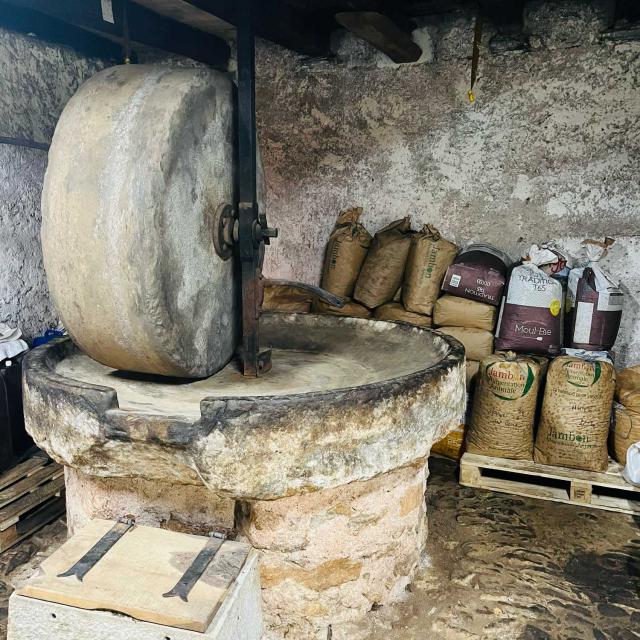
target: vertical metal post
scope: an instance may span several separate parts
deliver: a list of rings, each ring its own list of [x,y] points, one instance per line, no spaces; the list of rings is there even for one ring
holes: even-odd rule
[[[257,200],[257,151],[255,109],[255,36],[252,0],[239,0],[239,17],[237,35],[238,95],[238,162],[239,180],[238,233],[239,255],[241,263],[242,295],[242,339],[241,354],[243,374],[247,376],[258,376],[271,369],[270,352],[259,354],[259,317],[262,300],[262,269],[265,235],[261,226]]]

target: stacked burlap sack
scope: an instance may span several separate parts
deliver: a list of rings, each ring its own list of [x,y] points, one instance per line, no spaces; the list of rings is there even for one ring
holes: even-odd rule
[[[313,296],[309,291],[294,286],[278,285],[267,285],[264,289],[264,294],[262,308],[268,311],[274,311],[286,313],[308,313],[311,307]]]
[[[606,471],[608,464],[608,454],[607,443],[609,434],[612,405],[616,381],[616,374],[612,362],[598,354],[587,354],[580,357],[565,354],[553,360],[549,366],[540,420],[535,442],[534,460],[539,463],[595,471]]]
[[[405,322],[423,327],[432,326],[432,313],[434,304],[438,296],[443,277],[457,251],[456,245],[445,239],[435,227],[427,224],[423,226],[422,230],[412,235],[402,280],[401,302],[389,302],[376,309],[375,317],[379,319]]]
[[[339,215],[335,226],[327,243],[320,287],[343,299],[344,306],[339,308],[331,305],[320,299],[313,296],[312,305],[312,310],[316,313],[368,318],[372,315],[370,310],[352,299],[355,286],[372,242],[372,237],[359,220],[363,211],[361,207],[347,209]]]
[[[438,230],[430,225],[425,225],[421,231],[411,231],[410,218],[406,217],[390,224],[375,234],[354,286],[353,298],[379,320],[402,322],[421,327],[430,327],[432,323],[431,314],[446,270],[458,250],[455,245],[442,237]]]
[[[537,400],[541,376],[540,365],[534,359],[511,352],[491,354],[482,360],[478,374],[466,439],[466,450],[472,453],[514,459],[533,459],[534,428]]]
[[[505,282],[509,260],[508,256],[492,246],[483,244],[471,244],[457,254],[445,272],[441,288],[445,292],[434,304],[433,321],[438,330],[459,340],[465,348],[466,358],[466,382],[468,397],[468,409],[464,422],[432,447],[432,452],[459,460],[464,450],[467,428],[473,416],[472,401],[481,367],[480,361],[492,354],[497,312]]]
[[[622,465],[626,465],[627,452],[632,445],[640,442],[640,364],[617,373],[615,396],[617,401],[614,412],[614,426],[611,446],[615,459]]]

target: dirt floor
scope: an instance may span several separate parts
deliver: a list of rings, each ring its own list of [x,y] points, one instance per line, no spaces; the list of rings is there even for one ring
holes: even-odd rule
[[[640,640],[640,518],[511,496],[460,487],[455,478],[456,466],[442,459],[430,459],[431,474],[426,495],[430,530],[426,562],[407,594],[406,601],[393,609],[384,607],[373,613],[370,640],[467,640],[479,638],[490,640]],[[31,574],[36,566],[66,538],[64,520],[60,520],[25,542],[0,555],[0,639],[6,636],[7,601],[13,587]]]
[[[447,461],[431,458],[427,497],[429,522],[428,560],[431,565],[420,572],[405,603],[380,617],[371,640],[469,640],[475,638],[509,640],[628,640],[640,638],[640,518],[614,513],[460,487],[456,481],[456,467]]]

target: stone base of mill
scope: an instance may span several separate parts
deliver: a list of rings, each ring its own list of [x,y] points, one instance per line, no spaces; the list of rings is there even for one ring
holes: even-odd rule
[[[67,467],[67,502],[69,526],[71,533],[92,517],[113,518],[131,513],[142,523],[198,534],[217,527],[233,528],[261,553],[260,568],[263,606],[266,629],[264,640],[327,640],[353,640],[365,634],[367,615],[372,609],[401,599],[422,555],[427,533],[424,500],[426,480],[426,460],[364,481],[332,489],[267,501],[235,502],[215,495],[199,485],[173,485],[128,478],[100,478],[87,476]]]

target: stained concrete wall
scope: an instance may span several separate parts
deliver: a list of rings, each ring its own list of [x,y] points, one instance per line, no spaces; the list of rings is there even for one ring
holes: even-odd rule
[[[58,321],[50,300],[43,267],[40,243],[40,198],[48,152],[39,150],[0,144],[0,321],[21,328],[25,336],[31,338]],[[103,61],[87,59],[66,48],[44,44],[33,38],[0,30],[0,136],[17,137],[46,143],[50,142],[59,114],[80,83],[103,67]]]
[[[516,257],[532,243],[553,240],[575,252],[583,238],[610,235],[618,239],[604,263],[627,292],[627,304],[617,348],[618,364],[640,362],[640,327],[637,322],[640,293],[640,42],[615,45],[603,43],[599,34],[606,26],[605,2],[528,3],[525,26],[531,37],[531,52],[492,55],[485,46],[493,34],[489,25],[483,38],[475,105],[468,102],[473,21],[452,14],[424,24],[414,35],[426,53],[418,64],[399,67],[347,35],[338,33],[334,42],[338,57],[334,62],[304,61],[271,45],[260,47],[258,107],[260,137],[268,186],[268,212],[271,223],[281,228],[281,236],[267,251],[267,274],[318,283],[325,242],[339,210],[356,205],[364,206],[363,222],[372,232],[393,220],[410,213],[415,228],[429,221],[460,244],[473,240],[492,242]]]
[[[487,44],[493,33],[490,25],[485,26],[475,104],[467,102],[473,19],[455,14],[424,20],[413,35],[425,52],[418,64],[399,67],[363,43],[339,31],[334,38],[334,61],[307,61],[265,42],[258,47],[258,120],[268,188],[267,201],[270,221],[281,228],[281,237],[267,250],[266,273],[317,283],[324,247],[338,210],[357,204],[365,207],[364,222],[373,231],[399,216],[411,214],[416,228],[425,221],[434,222],[459,243],[480,239],[495,243],[516,256],[532,242],[553,239],[575,251],[583,237],[612,235],[618,238],[605,264],[629,294],[618,347],[620,363],[640,361],[640,328],[635,321],[640,305],[640,78],[640,43],[612,45],[601,41],[600,32],[606,27],[608,0],[572,0],[527,3],[525,26],[533,49],[526,53],[489,54]],[[39,200],[46,160],[44,152],[0,145],[0,320],[20,325],[29,338],[57,320],[48,297],[39,244]],[[60,111],[80,83],[105,65],[101,60],[89,60],[69,50],[0,30],[0,134],[48,141]]]

